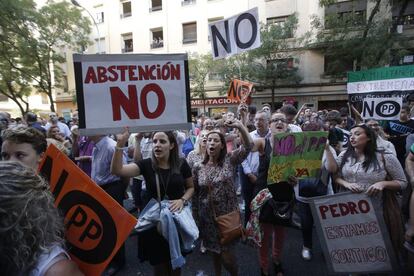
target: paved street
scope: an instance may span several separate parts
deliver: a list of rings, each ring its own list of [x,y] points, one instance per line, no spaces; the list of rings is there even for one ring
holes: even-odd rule
[[[296,275],[319,276],[328,275],[325,266],[325,261],[317,238],[314,234],[314,244],[315,244],[313,261],[309,262],[304,261],[300,256],[302,244],[300,231],[289,227],[287,235],[287,239],[284,245],[283,263],[285,271],[285,275]],[[130,236],[126,243],[127,261],[127,266],[117,275],[152,275],[152,266],[148,263],[140,263],[137,257],[137,247],[136,236]],[[240,243],[237,247],[238,262],[240,275],[260,275],[257,250],[251,247]],[[184,267],[182,275],[197,275],[201,270],[204,274],[200,275],[214,275],[213,267],[211,257],[207,254],[201,254],[198,246],[195,251],[187,257],[187,263]],[[125,202],[127,207],[131,204],[130,202]]]

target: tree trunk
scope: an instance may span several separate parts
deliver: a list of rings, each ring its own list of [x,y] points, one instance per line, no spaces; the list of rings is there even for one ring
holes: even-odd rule
[[[50,105],[50,111],[52,112],[56,112],[55,109],[53,97],[51,90],[48,94],[47,92],[48,99],[49,97]]]
[[[273,113],[275,109],[275,82],[274,80],[272,81],[271,96],[272,101],[271,104],[271,113]]]

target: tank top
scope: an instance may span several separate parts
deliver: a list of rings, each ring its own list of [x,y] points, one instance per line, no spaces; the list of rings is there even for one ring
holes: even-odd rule
[[[268,185],[267,182],[269,165],[270,165],[272,149],[270,142],[270,138],[266,138],[265,143],[264,154],[259,157],[259,162],[257,182],[255,186],[255,194],[256,194],[263,189],[268,188],[272,195],[275,200],[280,201],[290,201],[294,196],[294,192],[293,188],[289,183],[285,181],[274,183]]]
[[[61,260],[70,259],[69,255],[67,253],[61,246],[57,245],[52,248],[50,252],[45,252],[39,256],[39,258],[38,263],[37,263],[35,268],[31,271],[29,275],[32,276],[42,276],[46,273],[48,269],[56,263]]]

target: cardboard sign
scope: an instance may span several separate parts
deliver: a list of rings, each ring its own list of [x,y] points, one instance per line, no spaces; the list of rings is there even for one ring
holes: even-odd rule
[[[335,273],[375,273],[392,271],[396,261],[388,234],[384,223],[379,199],[369,197],[363,193],[359,194],[353,193],[341,193],[336,195],[319,197],[315,198],[311,204],[311,208],[315,224],[329,270],[330,274]]]
[[[260,27],[258,13],[258,9],[257,7],[223,20],[213,22],[209,24],[209,34],[211,38],[212,52],[213,58],[214,60],[226,57],[260,47],[261,46],[260,35]]]
[[[252,91],[253,85],[252,83],[243,81],[237,79],[233,79],[231,83],[229,89],[227,93],[227,99],[230,100],[234,100],[240,103],[246,103],[246,102]]]
[[[320,131],[306,131],[308,132],[288,133],[275,134],[272,141],[273,145],[270,164],[269,166],[267,184],[269,185],[283,181],[287,181],[289,176],[294,176],[300,179],[312,177],[316,177],[320,170],[322,157],[327,139],[328,133]]]
[[[402,105],[403,101],[401,97],[388,97],[386,98],[365,98],[363,104],[362,112],[362,116],[364,119],[387,120],[398,120]]]
[[[101,188],[97,185],[63,153],[54,146],[50,144],[40,165],[40,173],[49,181],[51,191],[55,198],[55,205],[63,213],[66,230],[65,235],[70,255],[85,275],[101,275],[104,270],[128,236],[138,221],[131,215]]]
[[[84,55],[74,54],[74,61],[77,97],[79,113],[79,125],[81,135],[95,135],[121,132],[124,126],[128,126],[132,132],[163,130],[186,129],[191,128],[190,95],[187,54],[167,54],[153,55],[145,54],[111,55]]]

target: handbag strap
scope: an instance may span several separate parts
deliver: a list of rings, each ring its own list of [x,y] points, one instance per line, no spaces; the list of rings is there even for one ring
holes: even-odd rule
[[[161,213],[161,196],[160,187],[159,176],[158,172],[155,172],[156,183],[157,195],[157,200],[159,205],[159,209]]]

